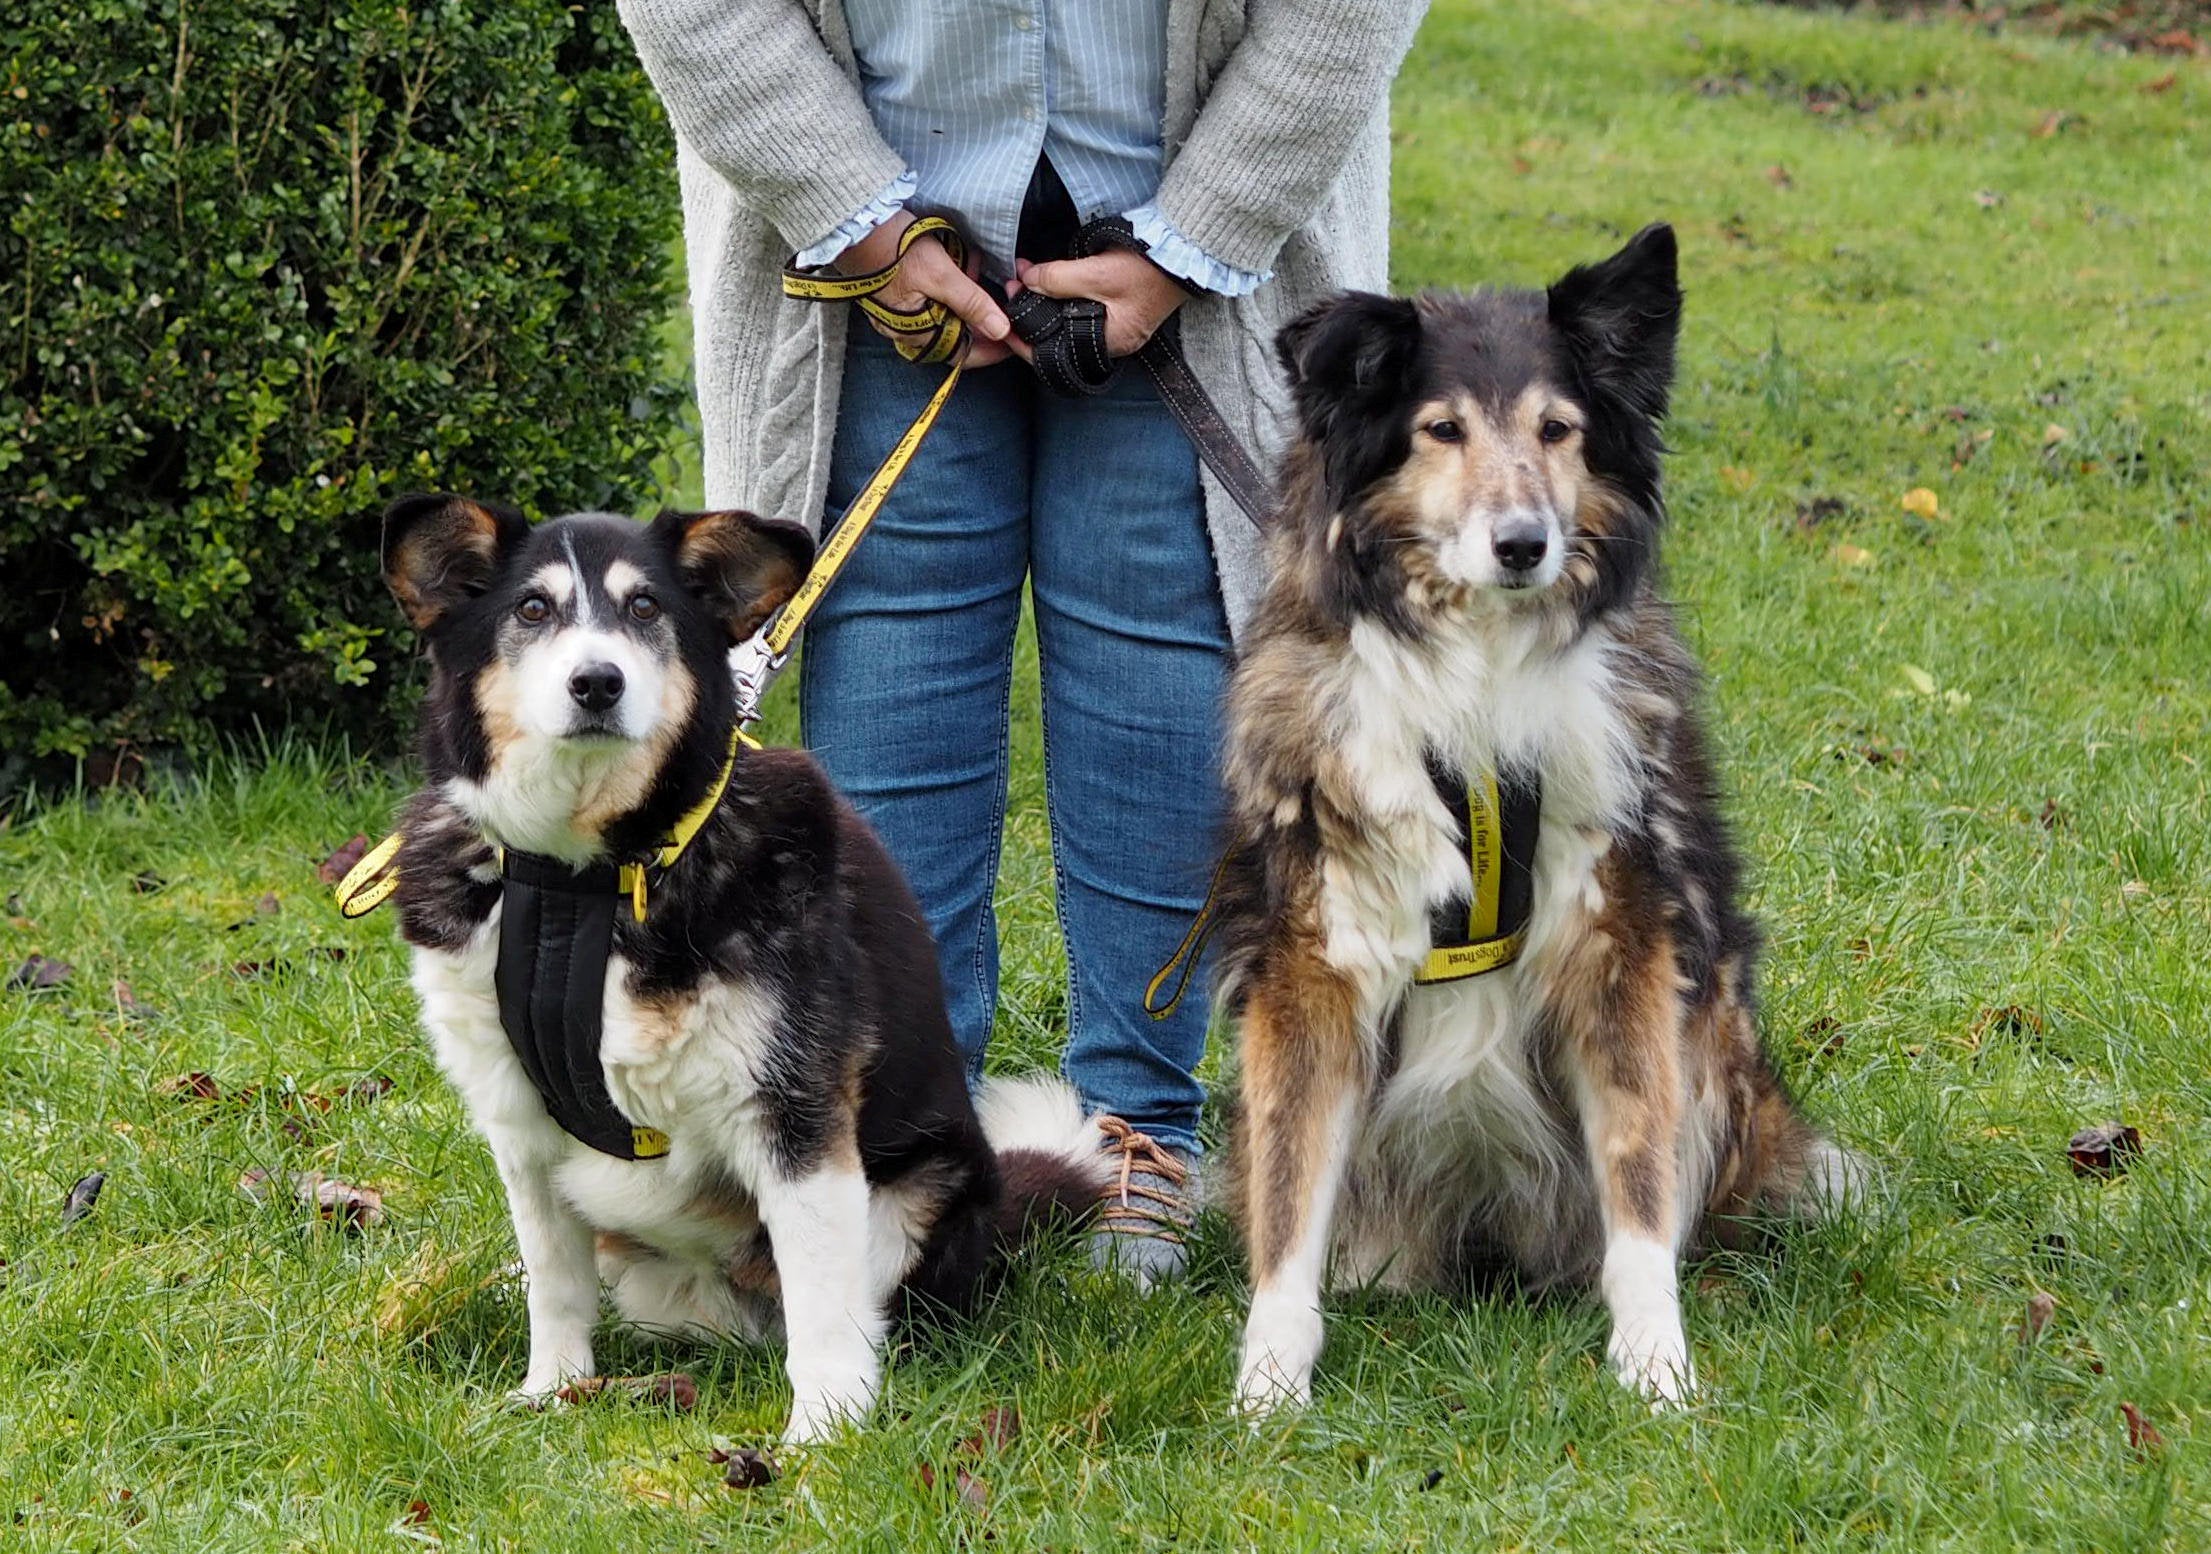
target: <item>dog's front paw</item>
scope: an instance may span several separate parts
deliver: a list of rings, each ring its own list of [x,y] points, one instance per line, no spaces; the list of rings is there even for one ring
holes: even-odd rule
[[[1311,1376],[1323,1342],[1323,1321],[1316,1303],[1263,1290],[1254,1297],[1244,1336],[1237,1394],[1238,1407],[1254,1422],[1284,1406],[1305,1406],[1311,1400]]]
[[[1685,1405],[1693,1399],[1696,1383],[1686,1341],[1677,1323],[1669,1329],[1652,1325],[1616,1328],[1608,1345],[1608,1358],[1621,1383],[1647,1400],[1657,1412]]]
[[[828,1400],[795,1404],[781,1436],[781,1443],[787,1447],[804,1447],[825,1444],[859,1423],[859,1415],[848,1405]]]
[[[572,1400],[562,1394],[573,1382],[590,1379],[591,1367],[548,1366],[541,1369],[534,1366],[526,1375],[522,1383],[506,1394],[506,1402],[511,1406],[533,1410],[562,1406]]]
[[[1310,1372],[1295,1373],[1278,1363],[1270,1351],[1246,1360],[1241,1368],[1236,1398],[1238,1410],[1255,1426],[1283,1407],[1303,1407],[1311,1402]]]

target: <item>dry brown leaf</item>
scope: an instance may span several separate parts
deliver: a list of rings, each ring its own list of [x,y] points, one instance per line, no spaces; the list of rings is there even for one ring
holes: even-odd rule
[[[365,834],[357,834],[341,845],[318,867],[318,877],[322,883],[334,886],[345,877],[367,852],[370,844]]]
[[[712,1453],[709,1458],[726,1464],[723,1480],[725,1487],[738,1490],[753,1490],[767,1487],[777,1476],[776,1463],[768,1452],[747,1446],[728,1453]]]
[[[156,1094],[184,1100],[211,1101],[221,1100],[222,1093],[219,1085],[212,1076],[203,1071],[193,1071],[187,1074],[163,1080],[156,1087]]]
[[[2165,1443],[2161,1434],[2132,1401],[2122,1401],[2120,1406],[2127,1425],[2129,1445],[2137,1456],[2146,1458],[2162,1451]]]
[[[12,990],[37,991],[49,990],[66,984],[73,973],[73,967],[65,962],[34,953],[26,958],[9,977],[6,986]]]
[[[687,1373],[676,1372],[627,1377],[595,1376],[575,1379],[554,1394],[559,1400],[572,1405],[603,1397],[671,1407],[680,1412],[688,1412],[696,1406],[698,1394],[695,1382]]]
[[[379,1224],[384,1216],[382,1194],[379,1190],[355,1185],[314,1170],[293,1175],[290,1186],[297,1201],[316,1210],[322,1218],[352,1231]],[[240,1188],[250,1196],[264,1200],[269,1196],[270,1172],[258,1167],[247,1170],[240,1178]]]
[[[2123,1174],[2143,1151],[2139,1130],[2116,1119],[2110,1122],[2081,1129],[2068,1142],[2068,1154],[2076,1174],[2086,1177],[2110,1177]]]
[[[119,1017],[126,1021],[144,1021],[154,1018],[158,1012],[154,1007],[138,999],[129,983],[125,980],[118,978],[111,983],[111,990]]]
[[[1817,496],[1798,503],[1796,510],[1795,526],[1799,531],[1808,533],[1829,521],[1846,516],[1849,510],[1848,504],[1842,498],[1831,496]]]

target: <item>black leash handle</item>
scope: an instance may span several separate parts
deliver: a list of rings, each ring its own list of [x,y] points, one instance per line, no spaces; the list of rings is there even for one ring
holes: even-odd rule
[[[1268,482],[1190,368],[1180,346],[1179,316],[1171,316],[1133,358],[1146,369],[1163,401],[1203,461],[1254,525],[1264,528],[1273,510]],[[1106,352],[1104,303],[1092,298],[1056,299],[1026,289],[1005,303],[1012,328],[1031,347],[1035,371],[1050,391],[1070,399],[1097,395],[1115,381],[1122,364]],[[1115,216],[1092,222],[1076,232],[1069,257],[1086,259],[1118,248],[1144,253],[1127,219]]]

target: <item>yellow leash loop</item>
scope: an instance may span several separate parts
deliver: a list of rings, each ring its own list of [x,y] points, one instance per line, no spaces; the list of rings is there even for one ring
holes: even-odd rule
[[[335,899],[342,916],[352,919],[364,916],[388,899],[398,886],[398,871],[393,865],[402,843],[402,835],[393,832],[362,857],[334,888]]]
[[[1525,928],[1499,935],[1502,884],[1505,864],[1503,803],[1496,774],[1490,772],[1466,783],[1467,856],[1471,878],[1465,943],[1433,946],[1413,978],[1416,985],[1431,985],[1464,979],[1500,969],[1518,960],[1526,940]]]
[[[954,360],[965,340],[965,323],[941,302],[930,300],[914,310],[894,308],[880,299],[910,247],[923,237],[934,236],[956,263],[964,267],[967,250],[953,225],[941,217],[929,216],[912,222],[898,238],[898,259],[880,270],[852,277],[825,268],[809,270],[786,266],[781,283],[786,296],[801,300],[824,302],[849,301],[899,336],[892,343],[907,360],[936,365]]]
[[[1144,993],[1143,1008],[1153,1021],[1165,1021],[1177,1011],[1195,974],[1203,947],[1213,930],[1223,877],[1228,865],[1228,854],[1224,852],[1217,862],[1204,900],[1174,953],[1149,982]],[[1172,993],[1163,1004],[1159,1002],[1159,995],[1172,979]]]

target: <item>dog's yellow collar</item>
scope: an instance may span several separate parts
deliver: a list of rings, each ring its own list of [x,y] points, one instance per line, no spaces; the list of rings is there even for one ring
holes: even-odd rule
[[[400,882],[396,861],[405,833],[393,832],[364,855],[333,889],[340,914],[350,919],[367,915],[391,896]],[[733,727],[728,753],[719,774],[699,801],[678,819],[653,861],[662,872],[675,865],[721,801],[733,773],[739,748],[760,749],[762,744],[739,726]],[[627,862],[619,867],[620,890],[630,898],[634,920],[641,922],[646,919],[648,900],[648,864]]]

